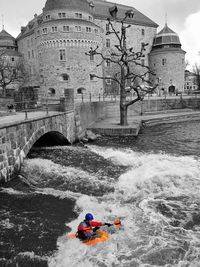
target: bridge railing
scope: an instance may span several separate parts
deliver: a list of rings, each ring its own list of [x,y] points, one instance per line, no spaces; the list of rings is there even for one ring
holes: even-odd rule
[[[42,98],[44,99],[40,99],[40,101],[34,100],[19,101],[15,101],[12,99],[5,99],[4,105],[1,105],[0,112],[0,117],[5,116],[21,114],[24,114],[24,119],[28,119],[28,114],[31,113],[37,112],[39,114],[49,115],[49,113],[56,112],[61,112],[65,110],[62,110],[61,103],[60,99],[51,99],[45,98],[47,99]]]

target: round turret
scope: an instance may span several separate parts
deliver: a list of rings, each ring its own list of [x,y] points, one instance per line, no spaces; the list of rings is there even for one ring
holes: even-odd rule
[[[156,83],[159,79],[159,83],[158,92],[161,96],[163,92],[172,94],[177,92],[184,91],[184,81],[185,59],[185,52],[181,48],[181,44],[178,35],[165,24],[164,28],[155,36],[153,43],[152,49],[149,55],[149,64],[151,71],[153,71],[156,76],[152,75],[151,79]],[[173,93],[171,88],[173,87]]]

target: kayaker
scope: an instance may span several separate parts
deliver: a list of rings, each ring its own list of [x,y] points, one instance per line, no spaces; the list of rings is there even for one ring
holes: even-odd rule
[[[83,241],[92,239],[97,237],[99,235],[96,232],[97,228],[98,230],[100,226],[104,226],[105,225],[109,227],[113,225],[109,223],[105,223],[94,221],[94,218],[92,214],[91,213],[87,213],[85,216],[85,220],[80,223],[78,227],[77,233],[77,237],[81,240]]]

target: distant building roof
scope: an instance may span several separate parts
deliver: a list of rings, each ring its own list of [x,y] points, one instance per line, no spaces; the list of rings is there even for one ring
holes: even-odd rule
[[[47,0],[43,9],[43,11],[47,11],[59,9],[64,9],[73,10],[89,12],[90,14],[90,8],[89,4],[87,0]]]
[[[153,44],[154,47],[158,46],[169,45],[176,45],[181,47],[181,42],[180,44],[179,36],[174,31],[169,28],[167,24],[165,24],[164,28],[155,36]]]
[[[158,27],[158,24],[157,24],[153,21],[144,15],[136,9],[132,7],[105,1],[103,0],[93,0],[94,6],[95,6],[94,15],[97,18],[103,18],[105,19],[111,17],[111,15],[109,11],[109,8],[111,8],[115,6],[117,6],[118,11],[117,14],[117,19],[120,20],[124,18],[125,16],[126,11],[131,10],[132,10],[134,14],[133,18],[129,19],[127,19],[129,23],[134,24],[145,25],[147,26]]]
[[[14,37],[12,36],[7,32],[3,29],[0,33],[0,47],[16,47],[16,42]]]

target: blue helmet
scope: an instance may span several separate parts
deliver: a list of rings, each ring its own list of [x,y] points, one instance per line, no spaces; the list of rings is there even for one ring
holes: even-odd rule
[[[90,213],[88,213],[85,215],[85,219],[88,220],[93,220],[94,218],[92,214]]]

